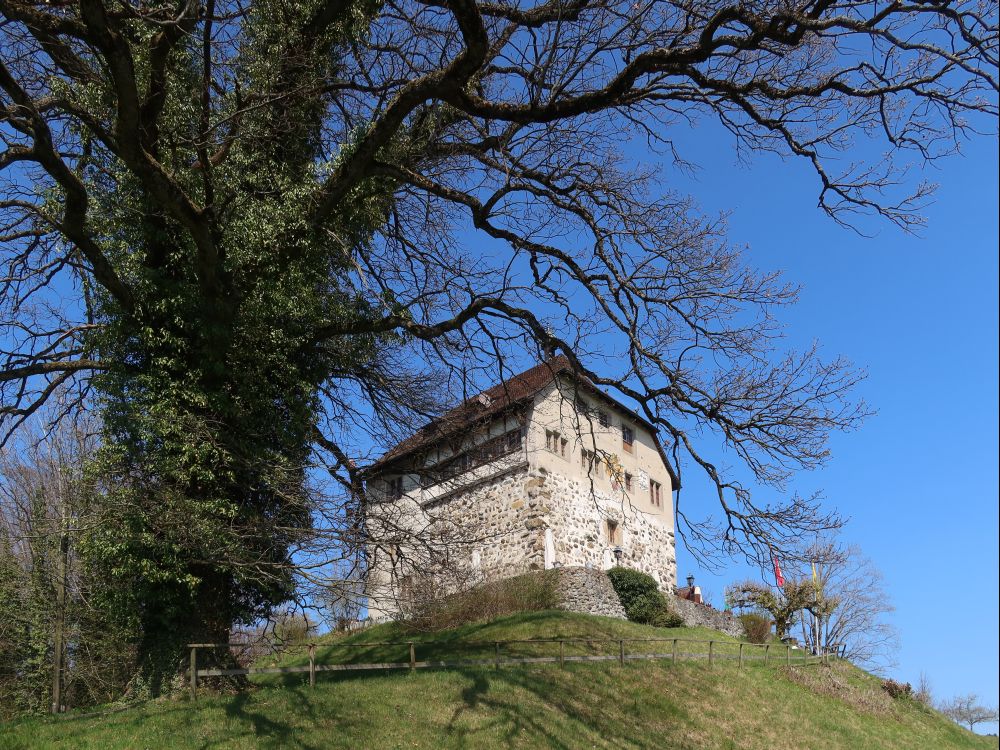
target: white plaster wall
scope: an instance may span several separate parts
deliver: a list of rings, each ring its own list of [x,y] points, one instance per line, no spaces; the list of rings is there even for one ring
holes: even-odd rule
[[[672,481],[649,430],[614,405],[587,392],[580,391],[579,396],[592,407],[590,414],[580,414],[575,407],[576,390],[573,380],[564,380],[547,388],[536,397],[527,428],[526,447],[527,459],[533,469],[544,469],[552,474],[570,477],[593,487],[596,494],[605,496],[615,503],[629,505],[645,514],[668,530],[673,531]],[[622,468],[633,476],[633,489],[629,492],[614,487],[609,471],[595,472],[588,469],[583,460],[583,449],[592,451],[605,458],[615,457]],[[556,430],[569,439],[567,454],[564,458],[546,449],[546,430]],[[632,428],[635,437],[631,454],[624,450],[621,430],[623,423]],[[661,484],[661,504],[658,508],[651,503],[649,484],[650,478]],[[600,426],[596,412],[599,408],[609,414],[611,424],[607,427]]]

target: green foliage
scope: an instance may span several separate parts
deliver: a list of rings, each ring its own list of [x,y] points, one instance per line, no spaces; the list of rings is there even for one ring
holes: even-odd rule
[[[797,613],[805,609],[827,613],[837,606],[837,602],[831,598],[824,599],[817,591],[811,578],[793,579],[788,578],[779,592],[768,586],[755,581],[746,581],[727,588],[726,598],[735,608],[751,607],[768,613],[774,621],[775,632],[779,639],[785,637],[796,620]]]
[[[659,587],[655,580],[649,575],[636,570],[620,566],[616,566],[606,572],[626,612],[640,596],[659,593]]]
[[[408,745],[444,749],[494,748],[515,745],[530,748],[733,748],[735,737],[745,750],[792,750],[820,746],[825,750],[853,750],[857,748],[933,748],[937,750],[995,749],[996,738],[979,737],[911,701],[884,700],[892,714],[871,710],[853,696],[879,691],[877,679],[841,662],[828,669],[743,666],[721,661],[711,668],[701,659],[672,664],[665,660],[628,662],[625,667],[591,663],[475,669],[424,669],[413,674],[353,673],[348,679],[331,672],[320,673],[315,689],[305,688],[303,675],[260,675],[269,686],[235,696],[202,694],[197,702],[151,701],[124,712],[112,712],[75,717],[72,722],[34,719],[3,727],[5,748],[31,750],[63,746],[100,749],[288,746],[291,737],[301,746],[344,749],[396,747],[404,736]],[[415,640],[418,658],[491,657],[493,640],[527,639],[652,638],[664,633],[634,623],[562,612],[534,612],[440,633],[404,635],[396,625],[378,626],[350,636],[331,638],[327,645]],[[362,661],[406,660],[406,645],[400,650],[351,648]],[[830,672],[838,677],[836,692],[820,690],[795,679]],[[727,636],[694,628],[692,638],[715,638],[717,650]],[[433,650],[424,640],[446,641],[447,651]],[[487,644],[478,652],[469,642]],[[323,664],[323,645],[316,657]]]
[[[80,544],[88,565],[106,573],[94,599],[114,626],[132,633],[140,643],[145,684],[156,695],[175,671],[184,640],[224,640],[231,624],[255,622],[292,595],[294,584],[288,563],[289,549],[311,523],[305,476],[323,380],[332,372],[348,372],[366,365],[392,338],[367,335],[339,338],[335,349],[323,344],[317,328],[363,320],[383,313],[351,293],[341,292],[343,275],[353,272],[353,251],[367,244],[390,210],[392,185],[383,178],[364,180],[321,230],[307,220],[321,159],[319,131],[327,106],[319,91],[337,67],[335,51],[364,31],[378,3],[361,1],[311,46],[279,60],[272,54],[318,10],[313,0],[254,3],[244,24],[244,53],[238,74],[249,88],[281,93],[274,106],[251,107],[237,116],[241,135],[213,168],[214,183],[226,186],[226,205],[212,214],[212,236],[201,239],[116,155],[91,142],[80,172],[89,194],[89,231],[134,296],[131,310],[97,286],[90,297],[95,327],[83,340],[87,355],[108,365],[93,381],[104,423],[103,445],[91,469],[107,490],[101,499],[105,521],[91,527]],[[188,193],[205,205],[212,205],[200,170],[190,167],[204,158],[190,134],[199,132],[201,111],[190,95],[200,87],[201,49],[192,39],[173,48],[158,129],[175,148],[156,156]],[[100,113],[116,98],[109,80],[67,87],[66,96]],[[130,41],[138,77],[149,74],[151,44],[143,31]],[[222,263],[205,261],[207,243]]]
[[[611,569],[607,573],[629,620],[638,623],[671,628],[683,626],[683,618],[669,607],[667,600],[652,577],[637,570],[617,566]]]
[[[665,599],[661,593],[659,591],[640,594],[633,599],[626,608],[626,615],[630,621],[646,624],[653,624],[653,622],[665,608],[666,604]]]
[[[0,465],[0,496],[7,523],[0,525],[0,720],[24,713],[46,713],[51,709],[56,632],[61,631],[63,643],[62,705],[74,707],[107,702],[118,697],[133,671],[133,654],[125,636],[92,607],[91,595],[106,576],[90,567],[76,553],[75,534],[63,532],[68,518],[79,524],[82,511],[92,499],[89,485],[81,479],[82,467],[50,458],[62,455],[60,436],[51,434],[43,450],[50,463],[38,464],[38,454],[3,455]]]
[[[757,612],[749,612],[738,615],[738,618],[741,624],[745,636],[749,642],[757,644],[763,644],[769,642],[771,638],[771,621],[769,617]]]

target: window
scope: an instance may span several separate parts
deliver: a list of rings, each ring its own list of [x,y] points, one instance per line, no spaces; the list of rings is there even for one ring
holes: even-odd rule
[[[605,427],[610,427],[610,418],[608,412],[601,410],[597,412],[598,419],[600,426]]]
[[[503,457],[520,450],[523,444],[523,432],[521,428],[516,428],[484,441],[422,470],[420,477],[421,485],[425,487],[433,485]]]
[[[651,504],[655,507],[662,508],[662,485],[658,482],[654,480],[650,480],[650,496]]]
[[[546,430],[546,449],[564,458],[566,457],[568,443],[567,439],[563,438],[559,432],[550,430]]]
[[[605,523],[605,540],[608,545],[621,545],[621,530],[618,523],[615,521],[608,519]]]
[[[623,449],[630,453],[633,451],[634,435],[633,429],[623,423],[621,428],[622,436]]]
[[[589,475],[603,477],[603,466],[600,457],[593,451],[586,449],[582,449],[581,454],[582,460],[581,462],[584,469]]]
[[[403,491],[403,477],[399,476],[386,481],[387,489],[387,497],[390,499],[398,499],[402,497]]]
[[[513,452],[521,449],[522,445],[522,431],[519,429],[515,429],[507,433],[505,437],[507,450]]]
[[[629,492],[633,491],[632,490],[633,482],[633,476],[629,473],[625,472],[624,475],[624,489]]]

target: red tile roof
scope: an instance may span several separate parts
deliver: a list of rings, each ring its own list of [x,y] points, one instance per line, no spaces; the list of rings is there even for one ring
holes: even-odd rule
[[[477,396],[467,400],[443,414],[388,451],[369,468],[370,472],[419,449],[435,443],[444,438],[502,412],[533,397],[551,382],[559,373],[573,370],[567,357],[561,355],[545,361],[488,389]]]
[[[598,388],[586,377],[576,372],[566,356],[560,355],[544,361],[525,371],[506,380],[467,400],[435,419],[388,451],[364,472],[370,476],[377,473],[379,469],[420,449],[434,444],[465,429],[471,428],[531,399],[552,382],[559,374],[568,373],[574,376],[578,384],[594,395],[612,404],[648,429],[671,477],[675,489],[679,488],[679,480],[656,439],[656,429],[651,423]]]

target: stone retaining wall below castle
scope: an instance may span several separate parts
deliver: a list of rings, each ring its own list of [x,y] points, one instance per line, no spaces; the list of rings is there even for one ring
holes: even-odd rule
[[[624,610],[607,574],[601,570],[583,567],[560,568],[557,589],[561,609],[572,612],[626,619]],[[742,627],[738,619],[729,612],[717,610],[707,605],[668,595],[668,601],[673,609],[683,618],[685,625],[690,627],[701,626],[722,632],[734,637],[742,636]]]
[[[737,618],[729,612],[717,610],[709,606],[676,596],[670,600],[674,610],[678,612],[684,620],[685,625],[690,627],[702,626],[725,633],[734,637],[741,637],[743,633],[742,626]]]
[[[582,567],[560,568],[557,589],[561,609],[572,612],[626,619],[624,610],[608,576],[601,570]]]

